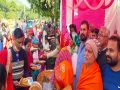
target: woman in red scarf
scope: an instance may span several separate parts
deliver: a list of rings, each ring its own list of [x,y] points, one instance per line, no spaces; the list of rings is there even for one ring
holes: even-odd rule
[[[69,85],[72,86],[74,76],[73,73],[72,63],[70,51],[69,51],[67,46],[71,45],[70,44],[70,37],[68,32],[64,33],[62,32],[60,39],[60,48],[61,48],[60,52],[59,52],[55,62],[54,74],[55,78],[55,84],[57,85],[57,89],[61,89],[60,90],[64,88]]]

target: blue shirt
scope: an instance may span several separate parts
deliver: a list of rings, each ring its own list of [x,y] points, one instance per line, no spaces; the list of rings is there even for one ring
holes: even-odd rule
[[[82,70],[82,65],[85,61],[84,53],[85,51],[85,44],[83,43],[81,43],[78,51],[78,55],[77,62],[76,75],[76,84],[77,84],[80,76],[81,68]]]
[[[0,39],[0,51],[3,50],[3,44]]]
[[[120,90],[120,71],[116,71],[116,72],[111,69],[109,65],[106,64],[106,65],[102,67],[102,74],[103,82],[103,86],[104,90]]]

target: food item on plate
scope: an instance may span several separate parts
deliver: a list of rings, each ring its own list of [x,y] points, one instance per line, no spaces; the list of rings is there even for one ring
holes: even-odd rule
[[[41,84],[36,81],[34,82],[33,82],[29,89],[30,90],[42,90],[42,88]]]
[[[51,80],[53,72],[54,71],[48,70],[46,70],[42,72],[38,75],[37,80],[41,85],[44,79],[44,77],[50,80]]]
[[[28,78],[21,78],[19,82],[21,84],[19,85],[24,87],[25,85],[25,87],[30,86]]]

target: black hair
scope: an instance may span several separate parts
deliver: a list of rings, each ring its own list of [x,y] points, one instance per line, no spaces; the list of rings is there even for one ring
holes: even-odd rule
[[[0,90],[1,90],[2,86],[4,86],[5,88],[7,74],[5,67],[1,64],[0,65]]]
[[[47,25],[49,29],[51,26],[51,24],[49,23]]]
[[[89,29],[89,25],[88,21],[84,20],[83,20],[80,25],[80,26],[84,24],[86,24],[88,31]]]
[[[98,36],[99,31],[100,30],[96,28],[92,30],[91,31],[91,32],[97,34]]]
[[[108,39],[110,40],[118,42],[117,43],[117,47],[119,52],[120,52],[120,37],[116,36],[112,36]]]
[[[56,39],[57,39],[59,43],[60,45],[60,35],[58,35]]]
[[[24,43],[25,47],[29,42],[33,41],[29,38],[25,38]]]
[[[43,49],[43,45],[41,44],[39,44],[40,49]]]
[[[69,28],[71,29],[72,27],[77,34],[77,32],[76,25],[74,24],[70,24]]]
[[[16,28],[13,33],[14,37],[17,39],[18,39],[22,37],[24,37],[23,29],[22,31],[20,28]]]
[[[71,39],[73,40],[72,34],[70,34]]]
[[[46,34],[45,36],[45,40],[48,40],[48,36]]]

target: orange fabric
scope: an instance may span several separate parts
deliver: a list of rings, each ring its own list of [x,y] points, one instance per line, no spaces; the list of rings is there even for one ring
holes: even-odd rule
[[[77,88],[77,90],[103,90],[103,87],[101,74],[100,69],[97,63],[95,62],[87,69],[86,70],[86,66],[87,65],[83,64],[81,73]]]
[[[72,64],[68,61],[67,60],[63,60],[60,64],[55,67],[55,79],[60,88],[62,89],[68,85],[72,85],[73,81],[73,76],[74,78],[73,73]]]

